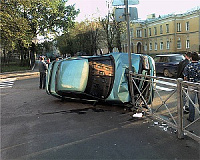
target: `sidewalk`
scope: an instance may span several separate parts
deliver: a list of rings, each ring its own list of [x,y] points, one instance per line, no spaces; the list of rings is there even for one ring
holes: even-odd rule
[[[30,76],[39,75],[39,72],[35,70],[27,70],[23,71],[19,71],[13,72],[8,72],[0,73],[0,79],[12,78],[23,77]]]

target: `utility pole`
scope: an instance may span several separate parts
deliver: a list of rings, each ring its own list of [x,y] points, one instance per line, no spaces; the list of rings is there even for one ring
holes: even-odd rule
[[[135,105],[134,92],[133,88],[132,75],[132,65],[131,54],[130,47],[131,43],[130,38],[130,17],[128,4],[128,0],[124,0],[125,8],[125,16],[127,24],[127,41],[128,45],[127,43],[128,48],[128,52],[129,66],[129,84],[131,95],[132,103],[133,107]]]
[[[129,85],[131,97],[133,107],[134,106],[135,106],[134,92],[133,87],[132,76],[133,70],[132,66],[131,53],[130,48],[131,44],[130,35],[130,17],[129,8],[129,4],[131,5],[135,5],[139,4],[139,0],[113,0],[113,6],[124,6],[125,4],[125,14],[122,15],[125,15],[125,20],[127,24],[127,43],[128,49],[127,47],[128,52],[128,56],[129,68]],[[137,14],[137,11],[134,13]],[[120,13],[119,11],[118,13]],[[119,16],[118,14],[117,16]]]

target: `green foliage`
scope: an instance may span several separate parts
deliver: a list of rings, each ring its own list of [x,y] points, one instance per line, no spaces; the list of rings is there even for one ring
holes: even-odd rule
[[[49,33],[53,33],[55,34],[61,32],[66,32],[69,28],[73,26],[74,22],[73,22],[76,16],[79,12],[80,11],[76,11],[73,5],[71,6],[66,6],[66,1],[64,0],[33,0],[32,3],[31,9],[26,12],[26,17],[29,21],[32,28],[32,32],[37,35],[38,34],[44,35],[45,36]]]
[[[105,42],[105,33],[101,26],[99,22],[97,21],[90,22],[86,20],[85,22],[76,23],[73,28],[69,29],[70,30],[66,33],[62,35],[57,37],[57,46],[62,54],[64,55],[69,54],[74,55],[78,52],[84,52],[88,55],[93,55],[97,53],[97,50],[99,50],[106,47]]]
[[[5,51],[4,53],[8,53],[8,51],[12,51],[17,48],[21,52],[22,58],[25,53],[26,48],[34,49],[36,47],[32,43],[32,39],[38,35],[47,36],[49,33],[54,34],[58,34],[61,32],[67,32],[69,28],[74,25],[74,20],[76,16],[79,12],[79,10],[75,10],[75,6],[66,6],[67,0],[30,0],[32,1],[26,0],[2,0],[1,3],[0,17],[1,17],[0,29],[1,33],[1,38],[0,40],[2,47]]]
[[[20,5],[22,10],[22,6],[27,7],[27,4],[25,3],[21,3],[21,1],[17,0],[12,0],[8,1],[2,0],[1,5],[1,10],[0,14],[1,20],[0,26],[1,30],[1,37],[0,41],[2,45],[7,51],[11,51],[16,48],[16,46],[18,43],[18,41],[22,41],[25,47],[26,46],[31,42],[31,40],[32,36],[30,30],[29,22],[23,17],[22,12],[19,7],[16,6]]]
[[[124,29],[122,29],[127,27],[124,27],[124,23],[122,22],[117,22],[114,17],[114,14],[109,14],[109,15],[102,19],[100,21],[106,34],[107,45],[109,50],[109,52],[113,52],[112,51],[114,47],[118,48],[119,52],[121,52],[122,48],[121,49],[121,44],[120,35],[122,31],[123,33]]]

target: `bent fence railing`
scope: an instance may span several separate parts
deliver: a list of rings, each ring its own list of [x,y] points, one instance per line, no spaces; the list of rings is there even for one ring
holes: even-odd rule
[[[190,137],[199,142],[200,142],[200,132],[199,128],[200,124],[200,110],[197,94],[200,98],[200,83],[193,83],[185,81],[181,79],[175,79],[160,77],[155,77],[146,75],[129,73],[131,77],[133,84],[134,92],[134,102],[133,106],[141,109],[146,111],[146,113],[161,120],[171,127],[178,131],[178,138],[181,139],[186,135]],[[191,122],[187,120],[188,114],[184,110],[184,105],[188,107],[190,103],[190,108],[194,107],[195,115],[195,119]],[[188,93],[188,88],[193,87],[193,96],[191,99],[191,94]],[[142,84],[146,84],[142,87],[141,86]],[[148,94],[148,98],[145,94],[146,93]],[[194,101],[193,99],[197,99]],[[149,92],[146,91],[149,90]]]

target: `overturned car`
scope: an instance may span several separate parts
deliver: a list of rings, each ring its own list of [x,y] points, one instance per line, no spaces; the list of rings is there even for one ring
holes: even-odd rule
[[[46,90],[48,94],[55,96],[59,98],[77,98],[89,100],[100,100],[113,103],[120,103],[122,104],[131,103],[131,99],[129,87],[128,73],[129,69],[129,62],[127,53],[111,53],[106,55],[96,56],[80,56],[53,62],[49,65],[46,84]],[[153,59],[149,56],[140,54],[136,54],[132,53],[131,58],[133,70],[134,73],[146,75],[155,76],[155,64]],[[142,91],[146,86],[145,92],[143,92],[143,96],[148,103],[150,103],[152,98],[150,95],[153,95],[153,89],[151,85],[148,85],[149,81],[144,81],[144,77],[143,80],[137,80],[136,83],[137,87]],[[135,95],[139,94],[135,86],[133,86]]]

